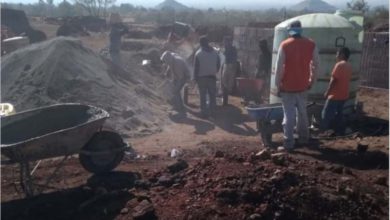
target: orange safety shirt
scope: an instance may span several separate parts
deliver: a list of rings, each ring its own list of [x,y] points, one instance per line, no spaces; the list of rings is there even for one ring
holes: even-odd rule
[[[315,43],[311,40],[303,37],[297,38],[292,37],[287,39],[281,43],[281,47],[283,51],[285,56],[285,60],[284,64],[283,69],[284,74],[281,80],[281,91],[288,92],[299,92],[307,90],[309,86],[310,76],[311,71],[310,69],[310,65],[313,58],[313,52],[315,48]]]
[[[342,60],[342,61],[337,62],[334,67],[332,73],[332,77],[335,81],[333,86],[330,90],[328,94],[328,99],[335,100],[347,100],[349,96],[349,85],[352,74],[352,65],[346,61]]]

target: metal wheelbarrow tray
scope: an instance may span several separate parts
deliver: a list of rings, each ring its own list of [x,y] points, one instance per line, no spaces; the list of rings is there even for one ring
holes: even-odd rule
[[[272,134],[278,132],[282,132],[283,130],[282,123],[284,115],[282,103],[275,103],[273,104],[265,104],[254,106],[250,106],[246,107],[247,112],[251,117],[257,121],[257,128],[261,135],[262,140],[265,146],[271,146],[272,142]],[[316,103],[307,103],[307,110],[309,115],[313,114],[312,110],[316,105]]]
[[[273,104],[264,104],[256,106],[250,106],[246,107],[247,112],[251,117],[257,121],[257,128],[260,133],[264,146],[271,146],[272,140],[272,134],[278,132],[282,131],[282,122],[284,115],[283,111],[283,107],[281,103],[277,103]]]
[[[26,111],[7,116],[1,118],[1,154],[9,159],[7,162],[2,159],[2,164],[7,163],[19,163],[26,174],[28,180],[30,174],[28,164],[32,161],[62,156],[68,156],[79,153],[79,160],[83,167],[90,172],[99,173],[107,172],[115,168],[122,161],[124,154],[124,150],[128,147],[117,133],[108,131],[101,131],[103,124],[110,115],[104,110],[93,106],[71,103],[48,106]]]

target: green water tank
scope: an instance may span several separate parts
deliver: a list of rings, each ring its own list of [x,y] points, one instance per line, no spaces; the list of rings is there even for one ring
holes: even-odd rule
[[[353,72],[350,84],[349,92],[350,92],[349,100],[346,102],[344,111],[347,113],[353,111],[356,103],[356,97],[359,84],[360,72],[360,63],[362,51],[362,30],[363,17],[355,12],[339,11],[334,14],[319,13],[313,14],[307,14],[289,19],[277,25],[274,30],[273,52],[272,61],[272,69],[271,80],[270,103],[277,103],[281,102],[280,98],[276,96],[275,77],[275,72],[277,53],[279,46],[283,40],[288,39],[287,28],[292,21],[298,20],[301,22],[303,31],[302,35],[315,41],[317,48],[319,52],[320,66],[316,82],[309,92],[308,101],[313,101],[319,104],[322,104],[326,101],[323,95],[327,88],[330,80],[331,73],[336,61],[336,53],[338,48],[344,46],[348,47],[351,51],[350,61],[353,67]]]

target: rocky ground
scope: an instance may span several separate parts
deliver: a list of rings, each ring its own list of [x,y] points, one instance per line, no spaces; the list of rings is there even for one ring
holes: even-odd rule
[[[192,123],[174,123],[166,127],[163,132],[151,136],[132,140],[134,147],[142,156],[134,160],[126,157],[116,171],[105,176],[92,175],[83,170],[76,157],[67,160],[63,167],[50,183],[48,188],[37,187],[45,192],[25,200],[18,184],[18,166],[2,166],[2,219],[9,219],[388,219],[388,133],[387,108],[381,108],[383,100],[388,100],[388,93],[379,93],[384,98],[377,98],[378,91],[361,90],[359,100],[370,99],[363,109],[375,109],[376,112],[365,112],[371,117],[362,116],[356,123],[360,124],[361,131],[347,137],[334,139],[319,139],[306,146],[298,147],[291,155],[272,149],[264,149],[254,129],[254,122],[233,107],[240,101],[233,99],[233,105],[220,114],[242,115],[234,120],[241,120],[241,123],[225,119],[225,124],[221,123],[223,117],[208,121],[199,119],[191,107],[186,119]],[[35,171],[34,182],[42,184],[59,160],[46,160]],[[168,155],[174,146],[181,152],[180,158],[172,158]],[[275,134],[274,142],[281,143],[281,134]],[[376,97],[367,98],[371,94]],[[195,101],[192,106],[197,107]],[[376,108],[369,107],[376,104]]]

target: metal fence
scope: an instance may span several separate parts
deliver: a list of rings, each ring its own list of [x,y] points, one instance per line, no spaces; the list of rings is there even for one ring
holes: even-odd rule
[[[361,62],[361,84],[364,86],[372,87],[389,89],[389,32],[368,32],[370,33],[365,33],[364,37],[363,46],[363,50]]]

